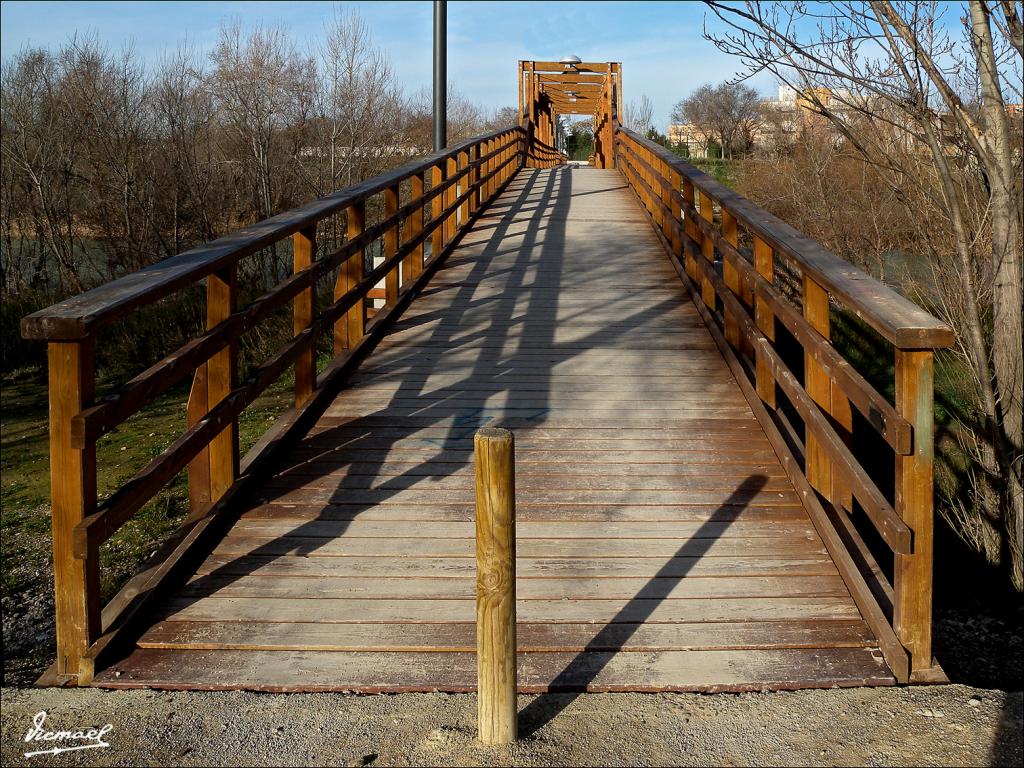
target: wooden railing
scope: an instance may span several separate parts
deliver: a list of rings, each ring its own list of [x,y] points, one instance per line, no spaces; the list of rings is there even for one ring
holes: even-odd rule
[[[568,156],[553,146],[546,143],[534,135],[529,142],[529,150],[527,160],[527,166],[533,168],[550,168],[565,164],[568,160]]]
[[[641,201],[735,373],[805,503],[817,528],[897,679],[926,678],[931,667],[933,408],[933,350],[953,344],[952,330],[925,311],[660,146],[627,129],[616,128],[616,164]],[[894,347],[895,402],[889,402],[848,362],[830,340],[833,304],[867,324]],[[890,495],[880,489],[878,458],[854,455],[854,412],[859,413],[857,428],[877,431],[894,460],[895,483]],[[881,566],[865,530],[872,527],[892,555],[891,568]],[[802,348],[802,378],[794,373],[792,357],[778,343],[784,334]],[[786,278],[797,288],[785,291]]]
[[[48,342],[53,546],[58,660],[49,674],[52,682],[90,682],[99,656],[111,647],[146,600],[202,536],[209,534],[222,511],[283,442],[296,434],[327,405],[345,376],[354,369],[416,294],[467,227],[526,161],[526,131],[516,126],[472,139],[179,255],[28,316],[22,322],[23,337]],[[206,280],[206,331],[123,385],[111,395],[96,403],[94,357],[97,333],[115,321]],[[193,379],[183,434],[108,498],[98,502],[96,482],[96,441],[190,374]],[[191,514],[185,525],[100,613],[98,548],[187,466]],[[293,366],[295,407],[283,414],[243,459],[239,457],[238,417],[255,398]],[[293,242],[293,274],[243,308],[238,308],[238,266],[243,259],[291,236]],[[238,345],[241,338],[291,301],[294,337],[242,381],[238,382]],[[318,226],[343,213],[348,233],[343,245],[329,254],[318,248]],[[333,355],[325,371],[317,375],[317,338],[333,334]],[[367,299],[383,279],[385,305],[367,322]],[[317,311],[318,286],[336,272],[332,303]],[[383,219],[369,227],[366,222],[367,204],[382,195]],[[383,262],[368,271],[365,253],[377,240],[382,242]]]

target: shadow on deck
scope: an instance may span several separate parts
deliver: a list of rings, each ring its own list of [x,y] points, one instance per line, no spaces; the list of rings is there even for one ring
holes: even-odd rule
[[[93,684],[105,687],[244,688],[265,690],[466,691],[476,688],[472,436],[480,426],[504,426],[516,433],[519,682],[523,691],[640,690],[747,690],[893,683],[893,677],[797,494],[635,199],[618,172],[563,167],[520,171],[303,440],[250,499],[227,534],[149,623],[128,655],[98,673]],[[527,724],[549,716],[527,710]]]

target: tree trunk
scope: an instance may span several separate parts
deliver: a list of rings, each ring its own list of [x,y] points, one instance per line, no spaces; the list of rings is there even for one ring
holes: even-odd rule
[[[1002,503],[1011,580],[1018,590],[1024,589],[1024,573],[1022,569],[1022,530],[1024,526],[1024,490],[1021,479],[1024,438],[1024,337],[1022,333],[1022,313],[1024,309],[1021,266],[1021,214],[1018,197],[1015,193],[1016,178],[1012,156],[1012,144],[992,39],[988,7],[978,0],[970,2],[972,42],[977,62],[982,94],[983,140],[987,151],[982,157],[989,180],[991,209],[993,300],[992,366],[997,401],[998,441],[996,447],[1002,478]]]

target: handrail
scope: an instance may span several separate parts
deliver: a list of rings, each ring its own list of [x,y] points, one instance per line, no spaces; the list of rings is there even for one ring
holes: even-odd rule
[[[655,230],[675,260],[703,316],[765,427],[796,487],[802,491],[809,512],[898,680],[927,675],[931,667],[933,400],[932,370],[934,349],[951,345],[953,330],[927,312],[658,145],[628,129],[615,128],[616,165],[647,210]],[[894,344],[896,402],[891,403],[859,374],[830,342],[830,301],[834,299]],[[896,481],[891,502],[854,451],[852,410],[856,409],[892,449]],[[851,519],[862,512],[892,553],[894,578],[891,586]],[[798,308],[775,285],[776,255],[786,260],[802,279],[802,306]],[[802,382],[791,370],[774,343],[781,326],[803,347],[804,366]],[[754,241],[751,256],[739,249],[741,229]],[[781,394],[788,401],[789,410],[776,403]],[[792,456],[793,449],[802,454],[802,463]]]
[[[50,341],[82,339],[137,307],[160,299],[278,241],[326,217],[340,212],[359,200],[381,192],[422,171],[460,154],[468,147],[496,138],[510,129],[499,129],[410,162],[396,169],[315,200],[176,255],[22,318],[21,331],[24,338]]]
[[[744,227],[795,262],[820,285],[892,344],[904,348],[946,348],[954,343],[953,331],[950,327],[887,286],[863,272],[783,221],[654,142],[629,129],[621,127],[617,131],[642,144],[655,156],[729,211]]]
[[[493,200],[527,159],[526,130],[517,126],[476,137],[171,258],[23,318],[23,336],[48,341],[50,368],[51,470],[57,647],[56,678],[84,684],[91,680],[97,655],[109,646],[123,624],[99,613],[99,547],[187,466],[189,470],[190,524],[215,516],[252,475],[251,470],[282,442],[280,435],[296,429],[314,408],[326,408],[329,396],[393,323],[482,209]],[[206,279],[206,330],[101,401],[93,403],[95,333],[115,319]],[[96,440],[192,373],[185,432],[101,504],[96,491]],[[237,420],[244,409],[291,366],[295,369],[295,408],[283,415],[240,463]],[[245,307],[237,308],[239,260],[291,235],[294,273]],[[291,301],[294,336],[254,370],[245,382],[237,382],[237,350],[240,337]],[[317,224],[343,211],[347,218],[347,241],[333,252],[317,255]],[[325,372],[317,376],[316,340],[334,331],[334,357]],[[318,310],[315,298],[318,283],[338,271],[333,303]],[[366,300],[383,279],[385,304],[368,323]],[[367,199],[383,194],[383,218],[372,226],[365,223]],[[364,260],[366,247],[383,240],[383,261],[367,271]],[[110,605],[137,612],[137,599],[119,594]],[[403,182],[411,180],[410,198],[402,205]]]

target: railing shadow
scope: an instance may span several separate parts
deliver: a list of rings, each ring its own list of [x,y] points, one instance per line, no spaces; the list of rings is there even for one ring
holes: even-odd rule
[[[767,475],[751,475],[738,486],[725,501],[653,576],[586,645],[550,683],[549,692],[536,697],[519,714],[520,736],[531,736],[559,715],[593,682],[619,651],[624,650],[629,640],[667,598],[674,587],[683,581],[702,556],[706,555],[720,536],[701,537],[717,526],[713,521],[734,518],[767,483]],[[679,567],[678,558],[688,558],[683,566]],[[659,583],[663,578],[668,584]]]
[[[472,435],[480,426],[502,426],[515,430],[543,425],[549,419],[554,369],[591,350],[614,348],[627,333],[680,310],[682,297],[652,298],[637,308],[635,292],[607,300],[623,308],[616,324],[597,324],[570,342],[556,343],[557,320],[583,319],[587,310],[559,302],[567,242],[567,215],[573,194],[569,169],[523,172],[487,210],[486,231],[478,223],[429,285],[446,297],[444,307],[416,306],[388,334],[416,333],[408,345],[386,346],[366,360],[352,382],[395,387],[378,407],[350,399],[361,387],[345,390],[335,401],[340,413],[322,420],[296,447],[241,512],[263,509],[254,519],[295,523],[286,533],[250,540],[234,554],[221,554],[178,595],[177,607],[213,596],[261,596],[261,592],[231,592],[231,584],[267,568],[266,576],[284,571],[268,567],[282,558],[294,563],[344,536],[365,511],[381,507],[401,512],[401,495],[452,476],[471,464]],[[438,502],[429,508],[450,513],[442,519],[473,521],[472,498],[452,500],[452,495],[435,490]],[[708,520],[718,521],[734,512],[737,501],[754,499],[766,480],[758,476],[744,483]],[[607,266],[573,276],[574,288],[619,279],[620,272],[612,259]],[[385,558],[346,557],[347,563],[363,560],[367,571],[350,568],[345,571],[378,578],[389,576]],[[697,538],[681,548],[679,556],[699,559],[714,542]],[[622,611],[655,610],[649,591],[641,590]],[[599,648],[625,625],[619,624],[595,637],[591,645]],[[284,503],[315,508],[314,516],[295,515]],[[444,567],[444,558],[420,559],[424,570]],[[544,350],[543,360],[520,353],[525,349]],[[528,365],[530,377],[517,377],[519,366]],[[572,667],[558,677],[568,679],[579,671]],[[316,489],[302,502],[302,488]],[[509,236],[517,237],[517,247],[508,247]],[[272,588],[269,579],[255,590]],[[415,536],[416,524],[411,522],[409,536]],[[469,265],[465,274],[451,271]],[[611,242],[609,253],[623,244]],[[504,395],[503,405],[492,401]]]
[[[476,254],[471,247],[452,254],[442,270],[450,270],[469,261],[470,273],[455,285],[447,306],[485,309],[492,318],[511,318],[525,294],[528,306],[520,324],[490,324],[482,332],[465,335],[462,322],[447,325],[443,317],[438,326],[403,350],[398,348],[385,365],[397,367],[398,385],[389,402],[367,415],[343,419],[341,424],[309,435],[292,451],[321,447],[327,460],[339,449],[358,456],[365,489],[353,490],[349,472],[354,461],[339,460],[323,465],[333,474],[346,470],[326,501],[311,502],[321,507],[321,514],[295,527],[283,537],[273,538],[193,580],[187,588],[196,601],[219,591],[281,557],[311,555],[332,539],[341,538],[358,515],[414,487],[452,474],[438,466],[455,451],[459,462],[465,462],[475,429],[516,411],[518,423],[541,423],[546,417],[550,386],[539,369],[541,381],[523,392],[500,381],[501,371],[516,359],[501,350],[515,328],[538,343],[553,345],[553,330],[557,304],[529,287],[529,269],[543,264],[548,282],[557,281],[561,267],[557,256],[564,244],[564,233],[550,229],[541,235],[542,224],[552,211],[568,210],[571,181],[567,172],[524,172],[486,212],[496,220],[483,248]],[[455,351],[480,341],[479,353],[452,385],[430,389],[430,376],[449,374],[463,366],[449,366],[441,355],[427,357],[423,350],[433,348]],[[481,284],[493,278],[492,260],[508,253],[516,253],[500,295],[473,299]],[[402,458],[395,446],[412,439],[429,454],[400,473],[384,472],[385,466]],[[291,490],[265,487],[253,497],[252,507],[270,503],[289,495]],[[309,459],[280,466],[277,477],[285,478],[311,463]],[[496,381],[494,391],[466,389],[464,383],[482,378]],[[395,409],[422,398],[423,405],[407,417],[395,417]],[[417,436],[423,429],[436,425],[445,428],[444,437],[424,439]],[[522,239],[518,249],[501,248],[505,238],[513,228]],[[504,407],[488,407],[488,400],[504,390],[507,398]],[[380,352],[363,364],[373,377],[380,360]],[[309,486],[317,477],[306,474],[300,482]],[[331,522],[330,535],[324,536],[323,522]],[[405,329],[401,319],[391,334]],[[346,392],[335,401],[345,407]],[[528,209],[527,202],[548,201]],[[457,417],[444,411],[457,406]],[[282,547],[284,538],[295,544]],[[365,501],[351,500],[361,494]]]

